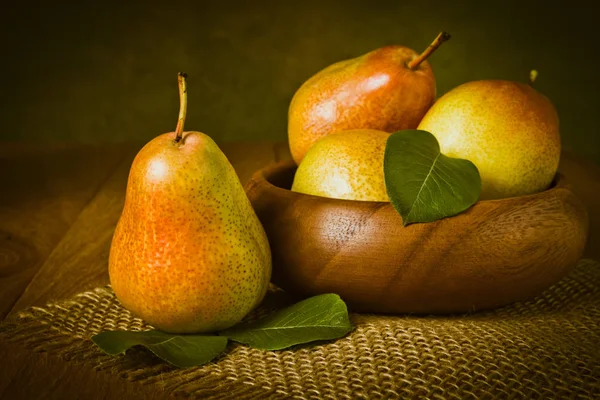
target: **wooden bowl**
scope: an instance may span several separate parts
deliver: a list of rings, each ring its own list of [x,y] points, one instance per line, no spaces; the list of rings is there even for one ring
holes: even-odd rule
[[[480,201],[464,213],[431,223],[415,224],[403,228],[400,216],[390,203],[343,200],[300,194],[290,190],[296,168],[292,160],[271,165],[255,173],[246,187],[246,192],[268,236],[273,256],[273,283],[288,291],[301,295],[338,293],[354,311],[386,313],[454,313],[488,309],[535,296],[560,279],[574,266],[581,256],[585,245],[588,227],[587,211],[560,173],[550,189],[533,195],[496,200]]]

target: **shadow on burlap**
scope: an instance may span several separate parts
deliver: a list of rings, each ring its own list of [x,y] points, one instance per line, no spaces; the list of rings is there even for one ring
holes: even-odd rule
[[[26,310],[0,326],[0,339],[24,345],[33,351],[50,353],[69,361],[82,363],[118,375],[123,379],[159,386],[169,393],[193,398],[330,399],[438,398],[443,399],[558,398],[594,399],[600,397],[600,263],[583,259],[571,274],[531,301],[518,303],[495,310],[460,316],[428,317],[351,314],[356,329],[343,339],[279,351],[262,351],[231,343],[226,353],[207,365],[183,370],[172,367],[141,348],[135,348],[120,357],[107,356],[94,346],[89,337],[105,330],[144,330],[150,327],[121,307],[109,286],[76,295],[73,299]],[[286,294],[273,288],[254,317],[288,302]]]

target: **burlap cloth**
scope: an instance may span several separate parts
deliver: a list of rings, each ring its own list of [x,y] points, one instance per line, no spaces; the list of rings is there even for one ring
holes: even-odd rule
[[[118,375],[123,379],[161,386],[167,393],[199,398],[216,399],[233,398],[359,399],[404,398],[461,399],[537,398],[576,399],[600,398],[600,263],[583,259],[570,275],[531,301],[511,305],[500,309],[463,316],[430,317],[365,315],[351,314],[356,329],[344,339],[281,351],[262,351],[235,344],[230,345],[227,353],[205,366],[182,370],[174,368],[142,349],[134,348],[124,356],[106,356],[89,341],[91,336],[104,330],[142,330],[150,328],[121,307],[108,286],[77,295],[72,299],[26,310],[0,326],[0,338],[39,352],[48,352],[74,363],[80,363]],[[275,290],[270,293],[258,314],[286,303],[286,294]]]

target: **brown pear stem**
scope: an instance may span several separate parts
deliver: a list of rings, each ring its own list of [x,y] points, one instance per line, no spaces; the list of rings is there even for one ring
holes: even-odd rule
[[[536,70],[531,70],[529,76],[529,85],[532,86],[538,75],[538,71]]]
[[[415,69],[425,60],[438,48],[440,47],[442,43],[450,39],[451,37],[449,33],[445,32],[440,32],[434,40],[425,51],[424,51],[417,57],[407,64],[409,69]]]
[[[187,91],[186,82],[187,74],[184,72],[178,72],[178,85],[180,101],[180,105],[178,121],[177,126],[175,131],[176,135],[174,141],[175,143],[179,142],[182,138],[186,116],[187,108]]]

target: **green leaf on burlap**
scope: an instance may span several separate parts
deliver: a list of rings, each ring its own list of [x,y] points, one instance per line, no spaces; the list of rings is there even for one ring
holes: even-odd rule
[[[404,130],[391,134],[387,141],[384,156],[384,175],[387,192],[391,202],[400,215],[404,226],[414,223],[429,222],[456,215],[468,209],[478,200],[481,190],[481,179],[477,168],[471,161],[442,155],[437,139],[430,132],[419,130]]]
[[[205,364],[213,359],[225,350],[228,341],[226,337],[211,335],[189,335],[171,334],[154,330],[137,332],[129,331],[106,331],[92,337],[92,341],[107,354],[114,355],[123,353],[133,346],[140,345],[147,348],[160,358],[178,367],[185,368]]]
[[[251,323],[241,324],[232,328],[219,332],[219,335],[225,336],[234,341],[249,345],[250,347],[267,350],[280,350],[294,345],[307,343],[319,340],[328,340],[340,338],[352,330],[346,305],[337,294],[323,294],[306,299],[284,309],[277,311],[262,319]]]

